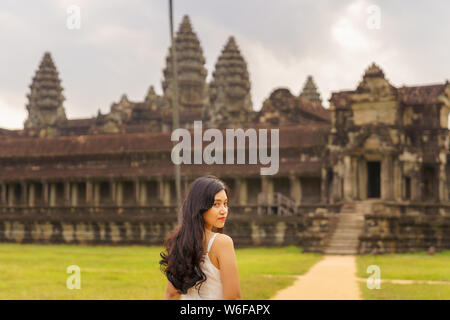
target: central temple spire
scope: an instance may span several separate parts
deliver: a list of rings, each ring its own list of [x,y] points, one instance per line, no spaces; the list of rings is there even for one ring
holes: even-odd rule
[[[306,81],[302,91],[300,95],[300,97],[304,98],[319,105],[322,105],[322,100],[319,93],[316,85],[311,75],[309,75]]]
[[[183,19],[175,38],[176,55],[177,59],[178,85],[179,104],[182,111],[189,109],[200,109],[208,102],[208,98],[206,81],[207,71],[205,67],[205,60],[199,39],[193,29],[189,18],[186,14]],[[164,77],[162,84],[167,109],[171,107],[173,74],[171,61],[172,59],[171,48],[169,48],[169,53],[166,59],[166,66],[163,71]]]

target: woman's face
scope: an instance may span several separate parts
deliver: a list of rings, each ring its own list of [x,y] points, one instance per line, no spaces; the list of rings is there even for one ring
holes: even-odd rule
[[[214,203],[212,207],[202,215],[205,223],[205,227],[210,230],[214,227],[219,228],[223,228],[228,214],[228,199],[225,190],[222,190],[216,194],[214,198]]]

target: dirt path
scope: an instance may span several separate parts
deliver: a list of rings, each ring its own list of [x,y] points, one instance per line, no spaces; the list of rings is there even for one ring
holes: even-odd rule
[[[356,275],[356,262],[354,256],[339,256],[327,255],[310,269],[305,275],[299,276],[293,285],[278,292],[271,300],[357,300],[361,299],[358,279]]]

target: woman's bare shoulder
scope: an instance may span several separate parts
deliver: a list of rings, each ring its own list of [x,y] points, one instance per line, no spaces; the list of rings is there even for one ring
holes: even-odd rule
[[[218,234],[216,237],[215,241],[217,246],[222,247],[226,246],[230,247],[234,247],[233,241],[231,237],[225,234]]]

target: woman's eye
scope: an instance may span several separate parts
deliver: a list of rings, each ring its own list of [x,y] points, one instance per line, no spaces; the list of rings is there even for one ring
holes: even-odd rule
[[[215,207],[219,207],[220,205],[220,203],[215,203],[214,205]],[[228,205],[228,203],[224,203],[224,207],[227,207]]]

